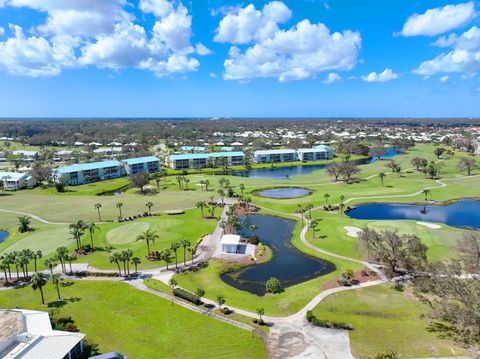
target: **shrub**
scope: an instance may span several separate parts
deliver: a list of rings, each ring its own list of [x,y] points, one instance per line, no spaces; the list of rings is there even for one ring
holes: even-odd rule
[[[352,324],[348,323],[334,321],[324,320],[319,319],[314,315],[312,311],[308,310],[310,311],[307,311],[306,318],[308,322],[315,326],[334,329],[350,330],[354,330]]]
[[[196,305],[200,305],[202,303],[201,302],[197,295],[194,294],[180,288],[176,288],[172,291],[174,295],[190,302]]]
[[[274,293],[272,294],[281,293],[283,290],[281,284],[281,283],[277,278],[273,277],[271,277],[266,283],[266,291],[269,293]]]
[[[249,243],[253,245],[257,245],[259,243],[259,239],[258,236],[253,236],[249,238]]]
[[[60,181],[61,182],[57,182],[55,183],[55,187],[57,191],[57,192],[61,193],[65,192],[65,185],[64,183]]]
[[[65,330],[69,332],[77,332],[79,331],[77,327],[74,323],[67,323],[65,326]]]
[[[232,311],[227,307],[223,307],[221,310],[224,315],[228,315],[232,313]]]

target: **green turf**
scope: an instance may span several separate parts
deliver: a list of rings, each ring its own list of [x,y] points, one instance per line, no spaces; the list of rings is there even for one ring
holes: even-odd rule
[[[354,328],[349,334],[353,354],[360,357],[372,357],[378,352],[391,350],[395,352],[401,357],[424,357],[453,356],[466,353],[447,339],[440,339],[439,334],[428,330],[429,324],[427,320],[422,318],[426,312],[426,308],[420,304],[408,288],[405,292],[399,292],[388,285],[384,285],[333,294],[320,303],[314,310],[314,314],[320,319],[346,322],[352,324]]]
[[[266,358],[266,351],[262,341],[247,331],[191,311],[154,295],[137,290],[125,283],[117,283],[105,281],[78,281],[61,289],[62,296],[66,299],[60,310],[60,316],[71,316],[81,331],[87,334],[88,338],[99,344],[100,350],[104,352],[117,351],[136,359],[171,358]],[[3,308],[21,308],[48,311],[49,307],[40,305],[40,294],[28,286],[24,288],[0,292],[0,300]],[[47,301],[54,302],[56,298],[54,287],[49,283],[45,288],[45,297]],[[226,346],[226,338],[231,338]]]
[[[136,222],[134,223],[126,224],[109,230],[106,234],[106,238],[107,242],[113,245],[122,245],[132,243],[136,241],[136,237],[142,233],[150,228],[150,223],[146,222]]]
[[[17,250],[30,249],[40,250],[46,254],[54,252],[57,247],[64,246],[70,246],[74,243],[69,232],[68,226],[64,225],[56,226],[52,226],[42,225],[40,228],[33,232],[21,234],[17,238],[13,237],[8,241],[12,241],[12,245],[6,246],[7,242],[3,243],[4,250],[8,252]]]

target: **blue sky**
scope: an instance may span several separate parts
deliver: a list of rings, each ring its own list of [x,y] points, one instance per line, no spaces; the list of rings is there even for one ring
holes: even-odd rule
[[[159,0],[0,0],[0,116],[5,117],[262,117],[403,117],[480,117],[480,45],[479,2],[385,0],[339,1],[332,0],[256,1],[248,2],[209,0],[179,1]]]

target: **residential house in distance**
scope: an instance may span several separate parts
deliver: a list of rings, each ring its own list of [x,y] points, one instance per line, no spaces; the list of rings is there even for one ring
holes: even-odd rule
[[[189,153],[201,153],[206,152],[206,147],[204,146],[183,146],[180,148],[182,152]]]
[[[226,159],[228,166],[235,165],[239,165],[243,164],[245,156],[243,152],[236,152],[221,152],[207,153],[185,154],[173,155],[166,157],[166,166],[167,166],[173,169],[196,169],[209,167],[211,165],[211,161],[218,161],[218,159],[223,157]]]
[[[36,182],[29,173],[9,172],[0,172],[0,181],[2,181],[4,190],[12,191],[21,190],[19,189],[33,188],[36,184]]]
[[[279,149],[277,150],[259,150],[254,152],[253,157],[253,161],[257,163],[288,162],[292,162],[298,160],[297,152],[293,149]]]
[[[12,310],[0,310],[0,357],[7,359],[75,359],[80,358],[83,352],[83,339],[86,335],[81,333],[53,330],[48,313],[44,312],[29,310],[16,309]]]
[[[154,156],[150,156],[146,157],[136,158],[119,161],[116,160],[79,164],[57,168],[53,172],[53,176],[56,181],[62,180],[66,185],[77,185],[105,180],[113,179],[129,175],[140,173],[148,173],[158,171],[160,166],[160,160]]]

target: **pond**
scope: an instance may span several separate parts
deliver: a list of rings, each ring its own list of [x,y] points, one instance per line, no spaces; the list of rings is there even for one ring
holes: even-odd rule
[[[349,217],[357,219],[374,220],[415,220],[429,222],[437,222],[456,227],[464,228],[468,227],[476,229],[480,229],[480,200],[463,199],[446,205],[426,205],[400,204],[376,203],[360,205],[346,212]]]
[[[243,225],[239,233],[244,237],[250,237],[249,226],[253,224],[257,226],[256,234],[261,242],[271,248],[273,254],[271,260],[262,264],[252,264],[235,271],[221,274],[222,280],[234,287],[261,296],[265,294],[265,282],[272,277],[279,279],[284,288],[330,273],[336,270],[335,265],[327,261],[304,254],[294,247],[291,241],[296,222],[293,220],[267,215],[254,214],[256,215],[243,216],[239,218]]]
[[[290,188],[276,188],[259,191],[254,193],[257,195],[263,197],[273,198],[280,199],[287,199],[303,197],[311,194],[313,191],[303,188],[288,187]]]
[[[9,236],[9,232],[2,230],[0,230],[0,243],[4,242],[8,237]]]
[[[399,154],[399,153],[396,148],[387,148],[386,150],[387,154],[383,156],[377,157],[372,157],[370,162],[373,163],[380,159],[389,159]]]

